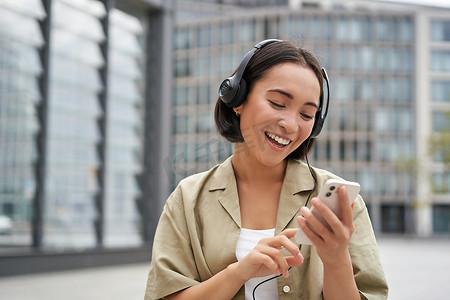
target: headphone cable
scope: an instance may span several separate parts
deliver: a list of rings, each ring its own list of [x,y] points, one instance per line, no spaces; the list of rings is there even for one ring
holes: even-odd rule
[[[313,188],[309,194],[305,203],[305,206],[307,206],[311,197],[313,192],[316,190],[317,184],[317,179],[310,165],[308,158],[308,154],[307,152],[305,156],[308,168],[314,180],[314,184]],[[253,300],[256,300],[255,296],[256,290],[259,286],[267,282],[277,278],[281,276],[281,273],[280,275],[276,275],[262,281],[255,286],[252,293]],[[311,138],[307,140],[307,145],[306,149],[308,149],[310,144]],[[303,244],[299,244],[299,250],[301,250]],[[289,272],[292,267],[292,266],[288,268]]]

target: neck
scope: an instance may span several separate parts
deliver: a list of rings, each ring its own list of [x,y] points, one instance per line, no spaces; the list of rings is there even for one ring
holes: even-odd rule
[[[246,151],[242,151],[241,147],[242,147],[241,143],[236,143],[234,153],[232,159],[232,163],[236,178],[239,181],[244,181],[248,182],[250,181],[265,182],[269,183],[274,182],[281,182],[283,181],[287,164],[287,160],[284,160],[280,163],[274,166],[264,165],[254,157],[247,152]]]

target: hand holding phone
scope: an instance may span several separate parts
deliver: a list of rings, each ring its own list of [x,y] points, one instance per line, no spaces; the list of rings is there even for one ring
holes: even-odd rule
[[[319,193],[317,197],[328,207],[335,213],[338,218],[341,218],[341,209],[339,203],[338,195],[337,191],[341,186],[345,186],[347,190],[348,198],[350,205],[355,200],[360,191],[360,187],[359,183],[349,181],[333,179],[329,179],[322,188]],[[312,245],[312,243],[300,227],[294,237],[296,243],[308,245]],[[311,211],[325,226],[330,227],[325,220],[320,214],[313,206],[311,209]],[[310,227],[315,233],[315,229],[307,223]]]

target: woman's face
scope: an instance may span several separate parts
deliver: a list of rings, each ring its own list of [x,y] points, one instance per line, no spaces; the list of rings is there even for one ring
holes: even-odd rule
[[[318,108],[320,93],[320,84],[315,74],[311,69],[292,63],[282,63],[269,69],[264,77],[255,83],[245,103],[237,108],[240,113],[240,127],[249,158],[253,158],[265,165],[274,166],[283,161],[287,156],[301,145],[309,136],[313,127],[315,114]]]

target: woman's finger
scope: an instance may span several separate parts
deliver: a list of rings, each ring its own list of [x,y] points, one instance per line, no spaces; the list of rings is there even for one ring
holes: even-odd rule
[[[306,220],[312,227],[311,231],[316,231],[316,234],[320,236],[324,240],[328,239],[331,234],[333,233],[332,224],[329,224],[330,220],[324,217],[323,214],[327,215],[332,216],[337,219],[333,212],[322,203],[320,201],[318,198],[313,198],[312,202],[315,207],[316,211],[323,217],[321,218],[314,213],[309,208],[305,207],[302,208],[301,211]]]
[[[353,211],[352,207],[349,203],[347,190],[345,186],[341,186],[338,190],[338,194],[339,202],[341,210],[341,220],[345,227],[351,227],[353,223]]]

